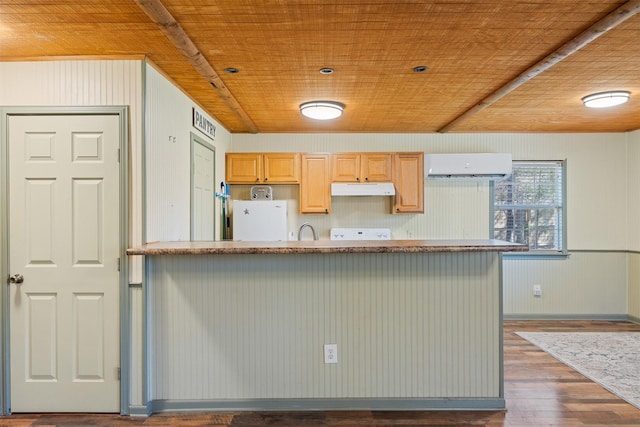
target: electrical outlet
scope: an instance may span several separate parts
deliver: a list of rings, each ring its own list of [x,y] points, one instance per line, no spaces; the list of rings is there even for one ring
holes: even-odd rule
[[[338,362],[338,353],[337,344],[325,344],[324,347],[324,358],[325,364],[337,364]]]
[[[542,295],[541,285],[534,285],[533,288],[533,295],[537,297],[541,297]]]

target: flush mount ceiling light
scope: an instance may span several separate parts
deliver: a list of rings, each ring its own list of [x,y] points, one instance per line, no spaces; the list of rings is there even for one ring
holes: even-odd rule
[[[585,106],[591,108],[603,108],[615,106],[625,103],[629,100],[630,96],[630,92],[626,91],[609,91],[605,92],[602,92],[589,95],[582,98],[582,101]]]
[[[340,103],[331,101],[310,101],[312,102],[307,102],[300,105],[300,113],[306,117],[317,120],[329,120],[337,118],[341,116],[344,109],[344,105]]]

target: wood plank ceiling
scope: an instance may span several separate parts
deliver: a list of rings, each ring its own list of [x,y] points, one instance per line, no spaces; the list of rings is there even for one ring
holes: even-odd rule
[[[431,1],[409,0],[197,0],[3,0],[0,4],[0,61],[40,60],[74,57],[116,58],[145,57],[170,78],[231,132],[366,132],[389,133],[424,132],[618,132],[640,129],[640,13],[640,0],[445,0]],[[494,95],[524,72],[547,58],[557,59],[557,51],[575,44],[572,39],[584,37],[588,28],[614,14],[620,17],[611,28],[601,29],[573,53],[498,97]],[[344,117],[331,122],[315,122],[300,115],[298,105],[309,100],[333,100],[346,104]],[[580,100],[584,95],[607,90],[630,90],[631,102],[606,110],[585,109]],[[178,29],[194,51],[185,56],[185,47],[166,35]],[[149,12],[161,8],[178,26],[161,22]],[[207,79],[193,66],[194,56],[211,72]],[[318,71],[325,66],[335,70],[326,76]],[[423,74],[412,71],[417,66],[429,67]],[[239,70],[235,74],[224,72],[228,67]]]

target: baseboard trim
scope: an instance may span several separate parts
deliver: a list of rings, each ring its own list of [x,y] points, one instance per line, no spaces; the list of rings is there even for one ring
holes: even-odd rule
[[[263,411],[302,410],[315,411],[338,410],[432,410],[443,411],[447,410],[464,411],[468,410],[481,411],[501,411],[506,409],[505,400],[500,398],[446,398],[438,399],[434,398],[416,399],[412,398],[382,399],[375,399],[258,399],[236,400],[157,400],[150,402],[151,413],[185,411]]]
[[[592,320],[615,321],[632,321],[628,315],[624,314],[503,314],[503,320]]]
[[[628,318],[627,320],[633,323],[640,324],[640,318],[632,315],[628,315],[627,318]]]
[[[150,409],[151,409],[149,405],[129,405],[129,413],[128,415],[132,417],[147,417],[151,414]]]

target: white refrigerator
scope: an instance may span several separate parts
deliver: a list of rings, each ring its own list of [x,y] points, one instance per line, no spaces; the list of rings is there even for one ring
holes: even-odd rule
[[[240,241],[284,241],[288,240],[288,231],[287,202],[278,200],[233,200],[233,211],[232,220],[233,240]]]

